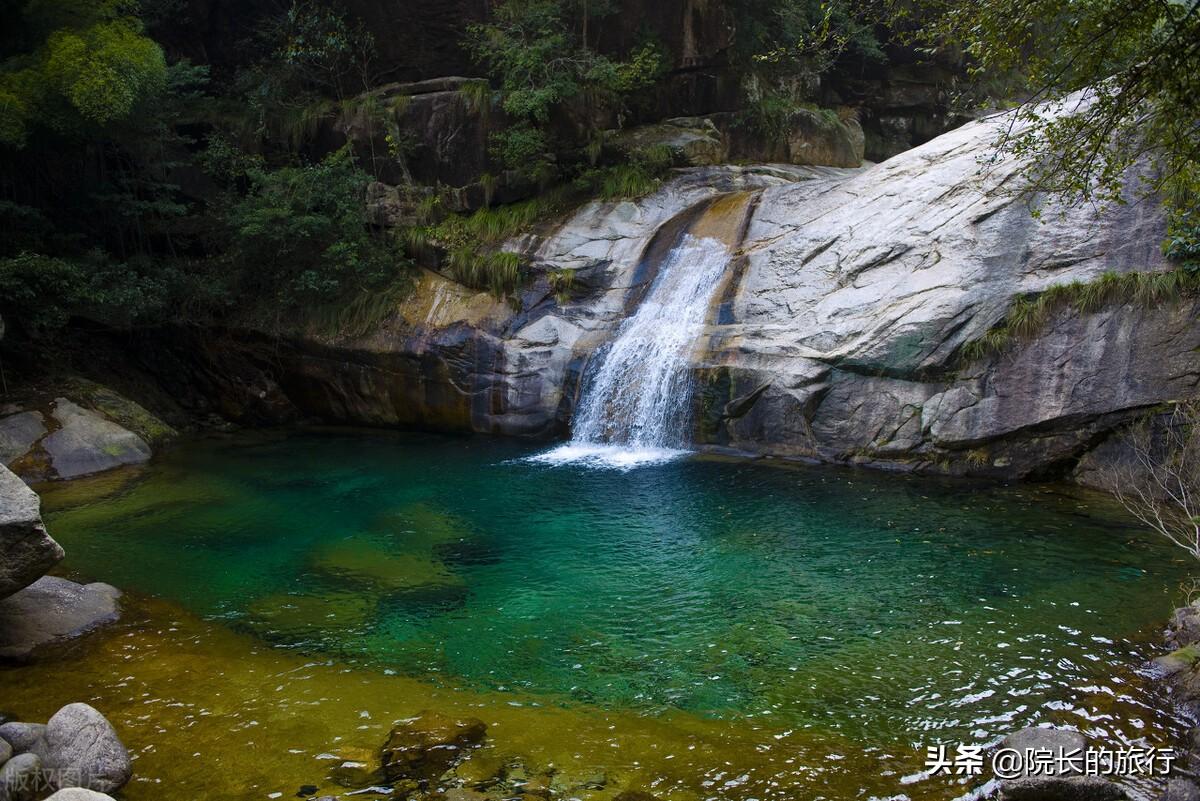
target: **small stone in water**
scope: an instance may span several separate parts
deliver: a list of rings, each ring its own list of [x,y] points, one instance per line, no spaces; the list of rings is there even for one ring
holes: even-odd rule
[[[302,785],[299,789],[295,797],[304,798],[314,796],[318,790],[318,787],[314,785]]]

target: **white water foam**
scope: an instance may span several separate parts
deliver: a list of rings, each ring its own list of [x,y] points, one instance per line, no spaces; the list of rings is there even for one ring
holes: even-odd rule
[[[731,257],[725,245],[716,239],[685,236],[664,261],[655,280],[636,312],[622,323],[611,344],[596,354],[594,369],[586,376],[570,442],[529,459],[533,462],[555,465],[572,464],[624,470],[671,461],[687,454],[687,442],[691,424],[692,378],[687,359],[703,329],[710,302]]]

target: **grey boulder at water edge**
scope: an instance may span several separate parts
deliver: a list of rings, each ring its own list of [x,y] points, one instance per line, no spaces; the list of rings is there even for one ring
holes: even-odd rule
[[[1158,202],[1131,197],[1126,205],[1068,207],[1020,193],[1019,164],[1012,159],[992,163],[996,138],[1009,121],[1004,116],[973,122],[878,165],[855,169],[767,166],[686,169],[640,202],[591,203],[552,231],[509,244],[525,253],[539,278],[522,296],[517,310],[426,272],[414,298],[369,337],[271,339],[242,330],[201,348],[190,342],[187,378],[234,419],[255,420],[316,416],[330,421],[429,427],[532,436],[574,435],[588,442],[645,436],[645,430],[613,432],[596,423],[595,403],[607,403],[611,421],[628,412],[587,393],[618,366],[609,360],[644,302],[662,303],[659,282],[678,282],[675,271],[706,271],[712,264],[694,243],[715,238],[728,249],[711,276],[699,276],[683,330],[644,326],[649,338],[671,338],[672,371],[620,380],[656,380],[692,389],[667,426],[686,425],[685,441],[737,451],[929,472],[1007,477],[1073,473],[1084,480],[1112,431],[1157,403],[1194,394],[1200,374],[1200,340],[1194,299],[1149,306],[1120,302],[1086,314],[1067,303],[1030,336],[972,359],[963,350],[1002,322],[1013,303],[1059,285],[1092,281],[1107,273],[1168,269],[1159,248],[1166,228]],[[569,297],[554,297],[547,275],[573,275]]]

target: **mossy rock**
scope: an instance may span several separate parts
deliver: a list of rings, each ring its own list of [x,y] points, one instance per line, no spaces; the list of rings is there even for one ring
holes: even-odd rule
[[[66,380],[62,393],[84,406],[99,412],[117,424],[136,434],[152,446],[161,444],[179,436],[177,431],[137,403],[100,384],[76,377]]]

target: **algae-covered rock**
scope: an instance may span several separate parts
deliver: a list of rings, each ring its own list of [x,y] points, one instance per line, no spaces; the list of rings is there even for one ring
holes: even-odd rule
[[[64,382],[63,394],[83,406],[101,413],[113,422],[134,433],[152,446],[157,446],[178,436],[178,431],[138,403],[106,386],[78,377],[72,377]]]
[[[435,588],[453,589],[464,587],[463,579],[449,570],[445,565],[430,555],[419,553],[392,553],[369,540],[353,539],[330,544],[318,550],[312,560],[313,567],[317,570],[334,576],[369,585],[387,592],[423,591]]]
[[[496,783],[505,775],[505,761],[499,757],[492,755],[473,754],[456,766],[448,776],[460,782],[467,787],[487,787]]]
[[[1194,644],[1186,646],[1166,655],[1155,658],[1152,663],[1167,676],[1173,675],[1193,668],[1200,657],[1200,647]]]
[[[720,132],[711,120],[703,118],[677,118],[661,123],[635,127],[613,134],[610,138],[610,143],[628,156],[635,157],[640,153],[657,148],[664,148],[669,151],[677,164],[688,166],[706,166],[719,164],[728,160],[728,147]]]

